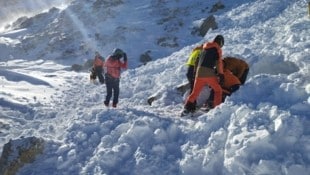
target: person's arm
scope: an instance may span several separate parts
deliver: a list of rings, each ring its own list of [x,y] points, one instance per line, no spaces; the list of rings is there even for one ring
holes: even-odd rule
[[[223,69],[223,65],[222,54],[221,50],[218,49],[217,57],[216,66],[218,75],[219,74],[224,74]]]
[[[121,60],[120,63],[120,67],[124,69],[127,69],[128,65],[127,59],[127,55],[125,52],[123,55],[123,61],[124,59],[123,63]]]
[[[223,64],[222,55],[222,51],[220,49],[216,49],[218,50],[218,54],[217,52],[218,59],[216,64],[217,72],[219,79],[219,83],[221,86],[224,82],[224,77]]]

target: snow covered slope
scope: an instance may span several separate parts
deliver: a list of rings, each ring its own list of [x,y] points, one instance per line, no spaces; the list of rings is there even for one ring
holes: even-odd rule
[[[221,9],[216,12],[208,13],[217,0],[209,1],[199,0],[191,2],[185,0],[179,1],[171,1],[149,0],[144,1],[130,0],[123,1],[121,0],[110,1],[104,0],[90,0],[86,1],[74,0],[64,9],[51,8],[50,10],[31,17],[23,17],[12,23],[8,26],[9,32],[0,34],[0,41],[7,41],[0,45],[4,53],[0,58],[2,60],[8,60],[7,54],[16,59],[48,59],[55,60],[62,64],[83,63],[88,59],[92,58],[95,51],[99,51],[104,56],[108,56],[115,47],[119,47],[130,53],[129,67],[133,68],[142,64],[139,60],[140,55],[149,51],[153,60],[167,56],[189,44],[199,42],[203,37],[191,33],[202,19],[206,18],[210,15],[215,15],[228,10],[245,2],[241,1],[237,3],[227,3],[224,9]]]
[[[188,41],[186,45],[172,54],[137,68],[128,69],[122,73],[121,82],[120,102],[117,109],[106,108],[103,104],[106,92],[105,85],[90,84],[88,74],[69,71],[67,66],[50,60],[29,60],[25,58],[15,59],[5,55],[9,60],[0,63],[0,148],[11,139],[35,136],[46,140],[43,154],[37,157],[36,161],[23,167],[18,173],[22,175],[35,174],[93,174],[97,175],[108,174],[154,174],[158,175],[167,174],[210,174],[229,175],[242,174],[307,175],[309,171],[310,157],[310,132],[309,128],[310,120],[310,66],[310,26],[306,3],[302,0],[297,1],[285,0],[280,1],[267,0],[263,1],[235,1],[236,6],[230,1],[221,1],[226,5],[234,8],[216,15],[221,28],[208,33],[202,41]],[[198,44],[211,39],[220,32],[225,38],[224,55],[243,57],[250,65],[250,73],[247,83],[217,108],[195,119],[180,118],[179,114],[183,106],[182,97],[174,88],[185,81],[186,68],[184,64],[192,48]],[[147,97],[155,93],[160,96],[150,107],[147,103]],[[146,44],[136,40],[134,48],[144,48]],[[136,51],[128,47],[126,52],[129,56]],[[38,55],[45,52],[35,47]],[[184,6],[187,1],[177,1]],[[16,37],[23,36],[15,33]],[[128,10],[124,4],[124,11]],[[155,34],[157,29],[153,28]]]
[[[9,0],[11,1],[4,0],[0,0],[0,29],[1,31],[6,29],[10,24],[12,22],[18,19],[19,17],[26,16],[30,17],[40,13],[42,13],[42,11],[46,10],[52,7],[65,8],[66,6],[71,0],[22,0],[24,1],[16,0]]]

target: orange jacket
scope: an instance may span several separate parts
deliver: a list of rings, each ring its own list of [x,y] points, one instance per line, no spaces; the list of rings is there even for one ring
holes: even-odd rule
[[[126,69],[128,66],[127,61],[125,62],[120,61],[120,59],[114,59],[114,58],[110,56],[106,61],[104,65],[106,68],[107,74],[113,77],[114,78],[120,78],[121,68]]]
[[[93,63],[94,68],[95,67],[103,67],[104,65],[104,60],[103,62],[102,57],[97,55],[97,57],[96,55]]]
[[[244,61],[240,59],[232,57],[226,57],[224,58],[225,68],[228,69],[236,76],[240,79],[242,76],[245,70],[249,68],[248,64]]]
[[[222,55],[222,51],[219,45],[215,42],[208,42],[203,45],[203,50],[197,64],[197,70],[196,77],[202,77],[200,78],[206,77],[216,77],[217,75],[218,74],[223,74],[223,68]],[[216,67],[216,71],[215,73],[215,69]]]
[[[239,79],[234,75],[233,74],[230,70],[226,69],[224,69],[224,82],[222,86],[223,89],[229,89],[233,86],[236,85],[240,85],[241,83]]]

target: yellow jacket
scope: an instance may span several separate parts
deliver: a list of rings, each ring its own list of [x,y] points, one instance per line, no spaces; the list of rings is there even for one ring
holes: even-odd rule
[[[186,65],[191,66],[195,66],[196,61],[198,58],[201,52],[201,50],[199,49],[192,51],[192,53],[191,53],[189,58],[186,64]]]
[[[203,45],[198,45],[200,46],[195,47],[191,53],[189,58],[186,64],[186,65],[191,66],[195,66],[196,62],[197,58],[198,59],[203,47]]]

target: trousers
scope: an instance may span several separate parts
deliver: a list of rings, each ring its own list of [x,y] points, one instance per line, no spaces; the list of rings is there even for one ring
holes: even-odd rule
[[[198,76],[195,80],[195,81],[192,93],[189,95],[186,101],[186,104],[190,103],[194,103],[205,85],[207,85],[213,89],[214,93],[213,106],[215,107],[220,104],[221,104],[222,100],[222,89],[217,78],[218,77],[214,77],[198,78]]]

